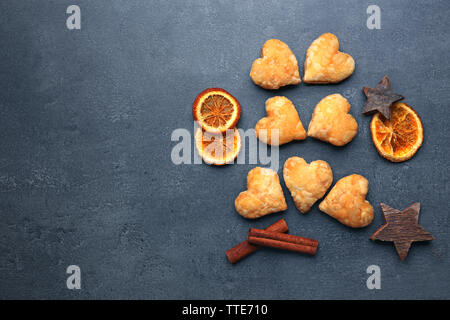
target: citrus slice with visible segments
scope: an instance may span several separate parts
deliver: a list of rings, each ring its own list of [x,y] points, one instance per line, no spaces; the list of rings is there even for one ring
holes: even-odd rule
[[[227,130],[224,134],[214,134],[204,131],[200,128],[198,128],[195,134],[195,144],[197,151],[206,163],[217,165],[224,165],[234,161],[241,149],[241,138],[238,130],[236,128]]]
[[[215,133],[220,133],[224,132],[228,129],[235,127],[240,117],[241,109],[239,102],[230,94],[224,90],[219,88],[209,88],[200,93],[196,98],[193,104],[193,112],[194,120],[197,121],[204,131]]]
[[[372,140],[381,156],[393,162],[400,162],[408,160],[415,154],[422,144],[423,140],[423,128],[421,120],[417,113],[408,105],[402,102],[399,102],[392,105],[391,110],[391,120],[389,121],[378,112],[373,116],[370,127],[372,136]]]

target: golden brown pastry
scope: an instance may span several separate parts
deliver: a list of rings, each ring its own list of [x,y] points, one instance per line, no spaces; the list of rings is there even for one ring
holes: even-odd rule
[[[285,97],[281,96],[277,96],[266,100],[266,109],[267,117],[260,119],[255,127],[256,134],[259,139],[265,143],[272,145],[281,145],[294,140],[302,140],[306,138],[306,133],[295,107],[291,101]],[[278,141],[272,141],[272,134],[277,135],[278,133]]]
[[[318,199],[322,198],[332,183],[333,177],[331,168],[327,162],[320,160],[313,161],[309,165],[303,158],[297,157],[291,157],[285,162],[283,170],[283,175],[286,186],[290,191],[297,209],[302,213],[306,213]]]
[[[287,44],[277,39],[271,39],[266,41],[261,51],[261,58],[256,59],[253,64],[251,69],[250,76],[254,82],[256,84],[266,89],[277,89],[283,86],[297,84],[301,82],[297,60],[295,56],[288,46]]]
[[[238,213],[245,218],[254,219],[272,213],[286,210],[287,206],[277,173],[271,169],[265,168],[257,167],[249,171],[247,178],[247,190],[240,193],[235,201],[235,207]]]
[[[330,143],[337,146],[342,146],[348,143],[356,136],[358,129],[358,124],[351,114],[347,113],[350,111],[350,105],[346,99],[340,94],[332,94],[322,99],[316,106],[313,113],[311,121],[308,128],[308,136],[316,138]]]
[[[361,176],[356,174],[352,174],[339,180],[319,206],[320,210],[326,213],[345,225],[355,228],[365,227],[371,223],[373,219],[373,208],[369,202],[365,198],[368,191],[368,180]]]
[[[308,49],[306,55],[305,66],[304,83],[311,83],[321,84],[330,83],[336,83],[345,79],[351,75],[355,68],[355,63],[353,58],[349,54],[338,51],[339,49],[339,42],[336,36],[330,33],[327,33],[322,35],[313,42]]]

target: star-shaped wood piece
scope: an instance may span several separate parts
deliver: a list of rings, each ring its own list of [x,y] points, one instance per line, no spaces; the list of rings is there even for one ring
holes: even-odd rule
[[[363,108],[362,114],[369,115],[374,113],[378,111],[385,117],[390,121],[390,109],[393,103],[400,100],[405,98],[401,95],[397,94],[390,91],[390,81],[387,75],[385,75],[375,88],[363,87],[363,90],[367,98],[367,100]]]
[[[403,262],[407,255],[412,242],[421,241],[427,241],[434,240],[434,237],[418,224],[418,217],[420,209],[420,204],[418,201],[402,211],[393,208],[383,203],[380,203],[386,222],[383,226],[378,229],[370,238],[372,240],[377,240],[394,242],[396,250]]]

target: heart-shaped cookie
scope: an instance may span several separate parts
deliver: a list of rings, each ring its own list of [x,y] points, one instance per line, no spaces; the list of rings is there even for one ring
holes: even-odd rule
[[[287,44],[277,39],[271,39],[266,41],[261,51],[261,58],[256,59],[253,63],[251,70],[250,75],[254,83],[266,89],[277,89],[283,86],[297,84],[301,82],[297,59]]]
[[[352,174],[339,180],[319,206],[320,210],[326,213],[345,225],[355,228],[365,227],[371,223],[373,219],[373,208],[369,202],[365,199],[369,185],[368,180],[361,176],[356,174]]]
[[[355,63],[353,58],[348,54],[339,51],[339,42],[336,36],[330,33],[326,33],[315,39],[308,49],[306,54],[304,79],[305,83],[314,83],[318,84],[335,83],[342,81],[351,75],[355,68]]]
[[[255,127],[255,131],[258,138],[265,143],[272,145],[281,145],[294,140],[302,140],[306,138],[306,133],[295,107],[291,101],[285,97],[281,96],[276,96],[266,100],[266,110],[267,116],[259,120]]]
[[[297,209],[302,213],[306,213],[318,199],[322,198],[332,183],[333,177],[331,168],[327,162],[320,160],[313,161],[309,165],[303,158],[297,157],[291,157],[284,162],[283,175],[286,186],[290,191]]]
[[[322,99],[316,106],[313,113],[311,121],[308,128],[308,136],[316,138],[330,143],[337,146],[342,146],[350,142],[356,135],[358,131],[358,124],[351,114],[348,113],[351,107],[347,100],[341,94],[332,94]]]
[[[238,213],[245,218],[254,219],[272,213],[282,211],[287,209],[287,206],[277,173],[271,169],[265,168],[257,167],[249,171],[247,178],[247,190],[240,193],[235,201],[235,207]]]

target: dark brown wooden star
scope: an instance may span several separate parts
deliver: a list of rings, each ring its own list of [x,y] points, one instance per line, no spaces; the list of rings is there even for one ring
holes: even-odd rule
[[[375,88],[363,87],[363,90],[367,98],[367,100],[363,108],[362,114],[369,115],[374,113],[378,111],[390,121],[390,109],[393,103],[400,100],[404,99],[404,97],[398,94],[390,92],[390,83],[389,79],[387,75],[385,75]]]
[[[421,241],[427,241],[434,240],[434,237],[418,224],[418,217],[420,209],[420,204],[418,201],[402,211],[393,208],[383,203],[380,203],[386,222],[383,226],[378,229],[370,238],[372,240],[377,240],[394,242],[396,250],[403,262],[407,255],[412,242]]]

